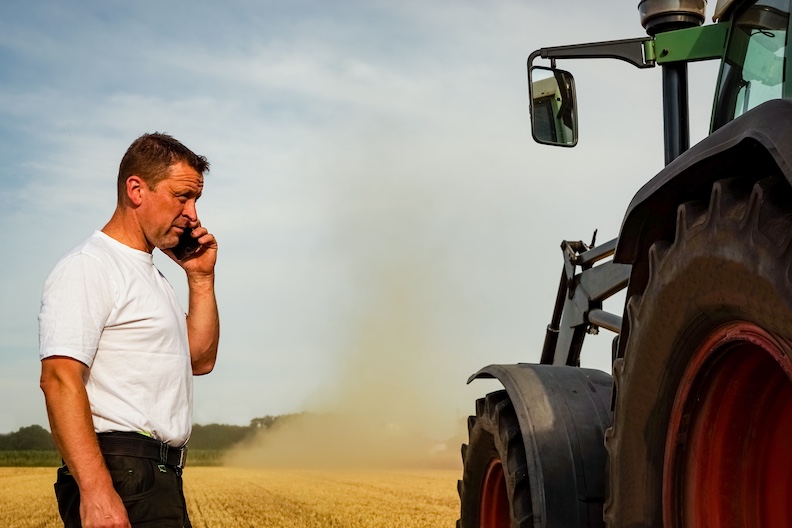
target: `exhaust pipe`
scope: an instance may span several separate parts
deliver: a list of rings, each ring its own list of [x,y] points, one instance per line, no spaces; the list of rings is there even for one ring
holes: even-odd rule
[[[690,140],[689,126],[687,66],[685,62],[663,64],[662,68],[663,86],[664,150],[666,166],[689,148]],[[701,26],[704,22],[706,11],[706,0],[641,0],[638,5],[642,25],[650,36],[662,32]]]

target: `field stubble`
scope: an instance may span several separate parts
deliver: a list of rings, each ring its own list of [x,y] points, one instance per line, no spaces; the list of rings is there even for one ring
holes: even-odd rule
[[[417,528],[451,527],[458,515],[458,498],[456,494],[456,483],[459,473],[453,470],[396,470],[384,471],[366,470],[354,471],[332,470],[322,471],[275,469],[245,469],[222,467],[192,467],[185,472],[185,492],[192,522],[195,527],[347,528],[392,527]],[[47,528],[60,526],[52,485],[55,473],[53,468],[0,468],[0,526],[11,528]]]

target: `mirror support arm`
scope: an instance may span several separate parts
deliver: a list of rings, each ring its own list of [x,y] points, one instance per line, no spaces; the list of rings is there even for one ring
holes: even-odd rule
[[[542,48],[534,52],[528,57],[529,100],[533,137],[537,142],[554,146],[573,147],[577,144],[577,122],[573,77],[567,72],[556,69],[556,60],[561,59],[573,59],[606,58],[623,60],[639,68],[647,68],[654,67],[656,63],[654,41],[651,37]],[[561,107],[551,119],[551,124],[555,126],[556,134],[537,134],[537,116],[535,107],[534,82],[532,72],[537,69],[553,71],[556,78],[556,92],[563,92],[554,99],[561,103]],[[539,57],[550,60],[551,68],[540,66],[534,67],[533,63]],[[568,139],[565,135],[556,137],[558,129],[571,131],[572,139]],[[563,124],[556,123],[563,116]],[[545,121],[549,118],[544,116]]]
[[[533,52],[529,57],[528,62],[529,68],[537,57],[554,60],[559,59],[607,58],[623,60],[639,68],[650,68],[655,66],[655,60],[652,47],[649,43],[653,42],[651,37],[571,45],[543,48]]]

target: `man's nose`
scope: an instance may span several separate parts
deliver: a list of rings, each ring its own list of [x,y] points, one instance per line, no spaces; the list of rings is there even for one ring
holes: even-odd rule
[[[187,217],[190,222],[194,222],[197,221],[197,217],[196,200],[194,199],[189,199],[185,204],[182,215]]]

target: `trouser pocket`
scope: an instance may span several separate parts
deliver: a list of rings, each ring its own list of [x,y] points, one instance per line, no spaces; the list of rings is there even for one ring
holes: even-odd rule
[[[81,525],[79,509],[80,502],[79,497],[79,490],[76,481],[65,465],[57,469],[57,478],[54,487],[59,513],[64,523],[65,528],[79,528]]]
[[[156,466],[152,460],[134,457],[105,455],[104,459],[116,491],[125,503],[138,500],[146,497],[155,491],[156,483]]]
[[[180,473],[177,468],[163,465],[152,459],[121,456],[105,456],[105,460],[113,480],[114,487],[122,499],[127,510],[130,521],[135,528],[181,528],[189,525],[182,489],[182,481]]]

